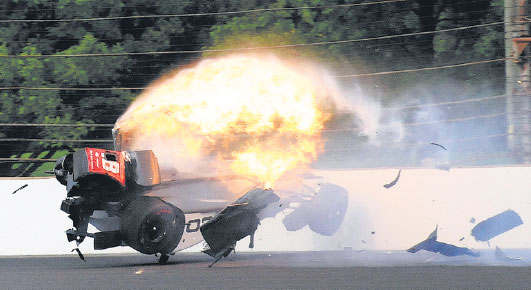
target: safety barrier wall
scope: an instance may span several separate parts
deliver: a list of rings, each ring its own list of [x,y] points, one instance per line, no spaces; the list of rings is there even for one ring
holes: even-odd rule
[[[425,239],[438,225],[438,240],[449,244],[477,249],[484,249],[496,246],[503,248],[531,248],[531,167],[499,167],[495,168],[453,168],[449,171],[430,169],[403,169],[399,179],[394,186],[388,188],[382,187],[396,178],[399,169],[334,170],[313,172],[324,182],[334,183],[343,187],[350,193],[347,213],[340,229],[333,236],[323,236],[314,233],[306,227],[296,232],[287,232],[281,221],[287,213],[279,213],[276,217],[263,220],[256,234],[254,251],[341,250],[347,248],[358,250],[404,250]],[[66,254],[76,247],[75,243],[68,243],[64,231],[72,226],[70,219],[58,208],[65,195],[65,189],[54,179],[45,179],[0,179],[0,217],[2,228],[0,232],[0,255],[29,255]],[[488,243],[476,241],[471,235],[471,229],[480,222],[511,208],[520,215],[523,224],[493,238]],[[135,252],[127,246],[99,251],[92,250],[92,243],[89,239],[79,247],[85,253],[112,253]],[[247,250],[248,238],[238,243],[238,250]],[[29,185],[15,194],[10,193],[25,184]],[[201,247],[193,247],[191,251],[199,251]]]

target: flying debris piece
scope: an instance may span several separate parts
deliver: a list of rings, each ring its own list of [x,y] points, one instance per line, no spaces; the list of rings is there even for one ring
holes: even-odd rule
[[[459,241],[463,241],[465,238],[463,236],[462,239],[461,237]]]
[[[396,178],[390,183],[383,185],[384,187],[388,189],[389,188],[395,185],[396,185],[396,184],[398,181],[401,173],[401,169],[400,169]]]
[[[470,223],[475,223],[476,221],[474,217],[473,216],[470,220]]]
[[[499,261],[507,262],[511,262],[520,261],[523,259],[521,258],[508,257],[498,246],[496,246],[495,255],[495,259]]]
[[[248,247],[252,249],[253,247],[254,249],[254,241],[255,237],[254,239],[255,236],[253,232],[251,235],[250,233],[250,242]]]
[[[226,257],[233,251],[234,251],[235,244],[234,244],[231,246],[226,248],[216,256],[215,255],[216,259],[208,266],[209,268],[211,267],[218,262],[221,258]],[[204,252],[206,253],[205,250]]]
[[[431,233],[427,239],[423,241],[408,249],[407,251],[411,253],[415,253],[421,250],[432,247],[433,243],[435,243],[437,239],[437,226],[435,230],[435,231]]]
[[[20,187],[11,193],[14,194],[19,191],[27,187],[29,185],[27,184],[24,185]]]
[[[296,231],[308,225],[310,230],[321,235],[330,236],[334,234],[339,228],[343,222],[348,205],[348,192],[344,187],[329,183],[320,184],[319,189],[315,192],[315,196],[309,200],[304,198],[288,201],[300,203],[300,206],[296,208],[282,220],[285,228],[289,231]],[[289,204],[287,200],[283,200],[285,204]]]
[[[140,275],[144,273],[144,269],[142,268],[134,272],[135,275]]]
[[[414,246],[407,250],[407,251],[411,253],[415,253],[421,250],[430,251],[428,252],[438,253],[442,255],[451,257],[454,256],[467,255],[475,257],[479,257],[480,255],[479,253],[464,247],[457,247],[457,246],[437,241],[437,226],[436,229],[431,233],[427,239]]]
[[[374,235],[375,233],[375,231],[373,231],[370,233]]]
[[[471,234],[477,241],[487,241],[520,225],[523,224],[521,217],[513,210],[510,209],[506,211],[494,216],[487,219],[479,223],[472,229]]]
[[[254,234],[261,220],[256,216],[266,207],[270,204],[281,200],[271,189],[253,189],[248,192],[200,227],[200,230],[204,239],[207,243],[207,248],[202,251],[216,259],[209,267],[213,265],[223,257],[228,256],[235,248],[236,242],[251,234],[250,247],[254,247]]]
[[[160,264],[164,264],[168,262],[167,261],[169,260],[169,255],[163,254],[162,253],[158,260],[159,265]]]
[[[80,259],[84,261],[85,263],[86,261],[84,255],[83,255],[79,249],[80,248],[76,248],[71,251],[72,252],[76,251]]]
[[[445,150],[446,150],[448,149],[443,146],[437,143],[433,143],[433,142],[429,144],[433,145],[438,146]]]

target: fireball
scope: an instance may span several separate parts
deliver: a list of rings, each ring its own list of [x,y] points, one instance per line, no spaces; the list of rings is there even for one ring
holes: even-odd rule
[[[182,172],[201,174],[212,171],[219,173],[219,167],[227,168],[231,173],[259,180],[269,186],[286,172],[292,169],[304,167],[315,160],[324,147],[321,132],[334,107],[333,96],[337,91],[333,85],[329,85],[322,70],[310,63],[289,61],[270,54],[255,55],[239,54],[203,60],[193,66],[167,74],[149,86],[120,118],[114,127],[132,139],[131,150],[152,149],[163,166],[170,166]]]

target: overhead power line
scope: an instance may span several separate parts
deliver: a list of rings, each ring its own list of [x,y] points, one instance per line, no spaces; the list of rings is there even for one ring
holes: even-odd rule
[[[59,142],[66,143],[64,142],[81,143],[102,143],[113,142],[113,140],[111,139],[44,139],[22,138],[0,138],[0,142]]]
[[[501,58],[499,59],[495,59],[479,61],[470,62],[458,64],[447,65],[441,66],[429,67],[413,69],[390,71],[361,74],[342,75],[334,76],[338,78],[359,77],[373,76],[386,75],[400,73],[404,73],[415,72],[435,70],[451,68],[461,67],[488,63],[499,62],[508,60],[513,58]]]
[[[83,123],[73,124],[60,124],[38,123],[0,123],[0,126],[5,127],[114,127],[114,124],[87,124]]]
[[[21,138],[0,138],[0,142],[63,142],[86,143],[102,143],[115,142],[111,139],[43,139]],[[424,122],[406,123],[402,124],[405,126],[411,126],[428,125],[444,123],[450,123],[482,119],[486,119],[498,117],[507,115],[504,113],[498,113],[496,114],[492,114],[452,119],[429,121]],[[359,129],[353,128],[346,128],[342,129],[327,129],[321,131],[326,132],[356,131]],[[19,125],[25,125],[24,123]],[[109,123],[104,125],[110,125]]]
[[[337,75],[333,77],[340,78],[363,77],[372,76],[387,75],[401,73],[405,73],[427,71],[460,67],[482,64],[498,62],[505,61],[513,58],[501,58],[499,59],[494,59],[479,61],[448,65],[431,67],[390,71],[360,74]],[[96,88],[79,88],[57,87],[35,87],[15,86],[10,87],[0,87],[0,90],[61,90],[84,91],[97,91],[120,90],[142,90],[146,87],[118,87]]]
[[[146,88],[144,87],[118,87],[96,88],[83,88],[61,87],[32,87],[18,86],[15,86],[11,87],[0,87],[0,90],[62,90],[83,91],[98,91],[119,90],[142,90]]]
[[[33,163],[34,162],[55,162],[57,159],[36,158],[0,158],[0,162],[29,162]]]
[[[188,17],[209,16],[234,15],[262,12],[288,11],[301,10],[327,9],[332,8],[342,8],[383,4],[401,2],[405,2],[408,0],[386,0],[382,1],[376,1],[360,3],[342,4],[333,5],[315,6],[289,7],[266,8],[243,10],[237,11],[215,12],[196,13],[176,14],[146,15],[119,16],[111,17],[80,18],[62,19],[12,19],[0,20],[0,23],[14,23],[37,22],[82,22],[93,21],[112,20],[135,19],[158,18]]]
[[[474,102],[479,102],[504,98],[507,96],[503,95],[497,95],[495,96],[491,96],[451,101],[435,103],[422,104],[409,106],[397,107],[383,107],[382,110],[403,110],[408,109],[429,107],[446,105],[467,103]],[[0,127],[114,127],[114,124],[90,124],[86,123],[68,124],[60,124],[38,123],[0,123]]]
[[[476,136],[464,138],[460,138],[448,140],[444,141],[447,143],[454,143],[467,142],[475,140],[489,139],[509,136],[526,135],[523,133],[503,133],[499,134],[495,134],[482,136]],[[20,163],[18,162],[31,163],[50,162],[54,162],[58,159],[33,158],[0,158],[0,163],[7,162]],[[349,149],[329,149],[328,152],[349,152],[355,150],[354,148],[349,146]],[[402,144],[398,146],[405,147],[409,147],[419,145],[419,143],[412,143],[408,144]],[[426,145],[430,143],[420,143]],[[497,157],[500,153],[496,153]]]
[[[444,123],[450,123],[466,121],[472,120],[485,119],[493,118],[502,116],[506,116],[506,113],[496,113],[498,114],[493,114],[476,116],[460,118],[451,119],[443,120],[439,120],[423,122],[405,123],[404,122],[404,126],[411,126],[428,125]]]
[[[239,48],[215,49],[181,51],[160,51],[138,52],[108,53],[75,54],[69,54],[27,55],[0,55],[0,58],[31,58],[80,57],[105,57],[128,56],[151,55],[185,54],[211,52],[228,52],[247,51],[271,49],[276,49],[291,48],[313,46],[328,45],[360,42],[391,39],[395,38],[433,34],[465,30],[483,27],[501,25],[505,23],[503,22],[496,22],[476,25],[453,28],[431,31],[418,32],[394,35],[345,40],[316,42],[280,45],[272,46],[250,47]]]
[[[507,97],[504,95],[499,95],[495,96],[492,96],[476,98],[461,100],[452,101],[436,103],[407,106],[399,107],[385,107],[382,109],[387,110],[400,110],[418,108],[437,106],[456,104],[459,104],[473,102],[479,102],[489,100],[504,98]]]

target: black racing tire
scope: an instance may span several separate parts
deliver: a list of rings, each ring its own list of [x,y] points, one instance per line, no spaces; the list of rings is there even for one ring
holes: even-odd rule
[[[136,199],[129,204],[122,213],[122,222],[120,232],[122,239],[127,245],[140,252],[146,254],[154,254],[159,253],[165,255],[170,253],[176,248],[182,237],[185,225],[185,219],[184,214],[181,210],[170,204],[163,201],[160,198],[143,196]]]

